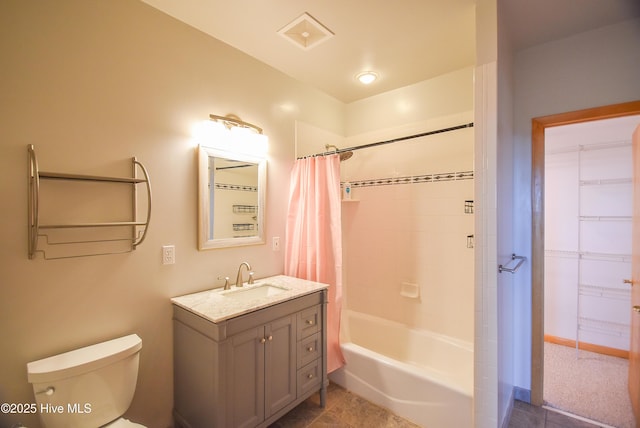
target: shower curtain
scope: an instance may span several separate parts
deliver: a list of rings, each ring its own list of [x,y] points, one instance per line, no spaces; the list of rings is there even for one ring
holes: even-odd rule
[[[295,162],[291,175],[286,230],[285,261],[285,275],[329,284],[327,312],[327,343],[328,355],[327,362],[328,372],[335,370],[345,364],[340,348],[339,339],[342,292],[342,261],[340,187],[340,164],[338,155],[330,155],[299,159]]]

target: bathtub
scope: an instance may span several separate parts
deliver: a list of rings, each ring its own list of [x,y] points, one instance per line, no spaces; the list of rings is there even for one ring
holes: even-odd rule
[[[473,344],[427,331],[410,329],[402,324],[365,314],[348,310],[343,312],[343,341],[341,348],[347,364],[330,374],[329,378],[346,389],[399,415],[423,427],[431,428],[472,427],[473,363]]]

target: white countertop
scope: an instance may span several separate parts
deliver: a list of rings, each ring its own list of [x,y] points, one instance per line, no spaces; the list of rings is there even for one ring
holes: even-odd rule
[[[328,284],[305,280],[283,275],[279,275],[260,279],[256,279],[254,284],[250,285],[245,283],[243,287],[232,286],[230,290],[224,292],[222,288],[213,289],[172,298],[171,302],[176,305],[216,323],[247,313],[324,289],[328,288]],[[225,295],[231,292],[247,290],[261,286],[267,284],[286,289],[273,296],[258,297],[250,300],[233,298]]]

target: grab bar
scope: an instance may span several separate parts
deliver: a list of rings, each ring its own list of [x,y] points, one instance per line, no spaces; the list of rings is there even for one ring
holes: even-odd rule
[[[515,254],[512,254],[511,260],[518,260],[517,264],[512,268],[508,268],[504,266],[501,263],[499,266],[499,273],[506,272],[512,273],[513,274],[517,272],[517,271],[527,258],[523,256],[518,256],[514,253]]]

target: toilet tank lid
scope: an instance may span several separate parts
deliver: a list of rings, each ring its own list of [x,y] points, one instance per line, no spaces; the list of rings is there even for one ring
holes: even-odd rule
[[[31,362],[27,364],[28,379],[29,383],[35,383],[50,382],[75,376],[102,368],[136,353],[142,348],[141,338],[135,334],[126,336],[85,347]]]

